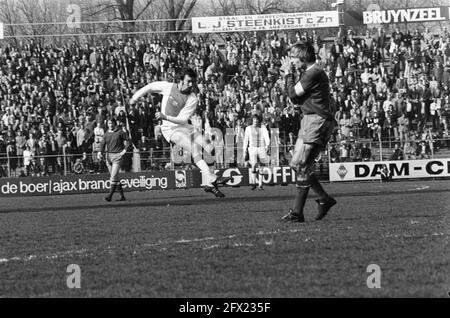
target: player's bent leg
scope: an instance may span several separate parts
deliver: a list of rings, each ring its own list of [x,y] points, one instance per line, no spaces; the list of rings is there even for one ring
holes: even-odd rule
[[[194,162],[198,162],[202,161],[206,162],[205,160],[205,156],[208,156],[207,160],[213,162],[207,162],[207,164],[214,163],[214,146],[206,136],[202,134],[195,133],[193,136],[193,146],[195,150],[198,157],[193,156]],[[214,174],[214,164],[209,165],[210,170],[208,175],[206,173],[207,179],[205,179],[205,185],[210,186],[217,187],[221,185],[224,185],[233,179],[232,177],[219,177]],[[206,152],[202,152],[203,149]],[[208,178],[210,180],[208,184],[208,182]],[[199,164],[203,165],[202,163]]]
[[[324,189],[320,183],[317,177],[314,173],[312,167],[313,167],[315,158],[319,155],[320,151],[320,145],[313,144],[313,150],[310,155],[312,156],[307,160],[311,162],[311,173],[309,177],[309,180],[311,188],[317,195],[320,198],[315,201],[318,203],[318,213],[315,220],[320,220],[324,218],[332,207],[337,203],[335,199],[328,194]]]
[[[191,153],[193,158],[194,164],[201,170],[202,176],[202,182],[201,186],[205,188],[205,192],[213,193],[217,197],[222,197],[226,196],[217,188],[217,183],[218,179],[217,176],[211,173],[208,165],[202,158],[202,154],[198,151],[197,146],[191,135],[186,134],[181,131],[175,131],[171,136],[171,142]]]

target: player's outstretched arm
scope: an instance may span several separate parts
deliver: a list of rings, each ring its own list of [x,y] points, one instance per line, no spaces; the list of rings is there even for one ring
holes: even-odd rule
[[[150,93],[151,94],[153,93],[164,94],[164,90],[171,89],[167,87],[171,84],[167,82],[154,82],[147,85],[140,89],[134,94],[130,100],[130,104],[134,104],[138,99]]]

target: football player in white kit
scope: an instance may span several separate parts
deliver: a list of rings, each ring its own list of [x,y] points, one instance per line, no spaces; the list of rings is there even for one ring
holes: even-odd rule
[[[226,196],[218,189],[218,185],[222,185],[231,180],[231,178],[219,177],[214,174],[206,162],[202,158],[202,149],[205,145],[203,136],[200,134],[194,136],[194,127],[190,120],[196,109],[198,102],[197,95],[193,92],[193,88],[196,83],[197,74],[192,69],[186,68],[181,71],[179,83],[172,83],[164,81],[154,82],[147,85],[136,92],[130,100],[130,104],[134,104],[140,98],[147,94],[157,93],[163,95],[161,111],[156,113],[156,118],[162,120],[161,132],[167,141],[176,145],[193,154],[193,160],[196,166],[201,170],[203,181],[202,185],[206,192],[212,192],[217,198]]]
[[[264,125],[260,125],[260,119],[256,114],[252,118],[253,122],[251,126],[246,127],[244,137],[244,141],[243,145],[244,149],[244,156],[248,150],[249,159],[252,170],[253,179],[254,181],[259,173],[258,186],[258,190],[263,190],[262,185],[262,179],[263,171],[264,167],[268,161],[267,151],[270,144],[270,139],[269,134],[267,129]],[[256,182],[251,189],[254,190],[257,188]],[[258,163],[259,158],[260,165],[256,171],[256,167]]]

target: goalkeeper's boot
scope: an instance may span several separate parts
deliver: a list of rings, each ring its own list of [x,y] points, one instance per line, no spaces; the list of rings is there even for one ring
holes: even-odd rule
[[[337,203],[335,199],[330,196],[325,202],[321,202],[321,200],[316,200],[316,201],[318,204],[318,214],[316,218],[316,220],[322,220],[327,214],[330,209]]]
[[[252,186],[251,190],[253,191],[257,189],[258,187],[256,184]]]
[[[288,214],[282,217],[281,220],[281,221],[285,222],[300,223],[304,223],[305,221],[304,216],[303,214],[295,213],[294,212],[292,209],[290,209]]]
[[[204,186],[204,191],[208,193],[213,193],[216,197],[221,198],[225,197],[225,195],[215,186],[206,186],[205,188]]]

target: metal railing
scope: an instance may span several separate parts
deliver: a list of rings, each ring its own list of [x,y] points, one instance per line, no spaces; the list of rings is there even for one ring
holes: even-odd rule
[[[450,138],[440,139],[419,139],[409,140],[402,142],[396,140],[390,141],[375,141],[372,139],[361,140],[353,142],[344,141],[339,143],[329,143],[327,153],[329,163],[338,162],[350,162],[373,161],[402,160],[436,159],[445,158],[450,158]]]
[[[316,171],[321,174],[327,173],[329,163],[340,162],[406,160],[450,158],[450,138],[444,139],[426,139],[410,140],[406,142],[392,141],[376,141],[369,139],[350,142],[330,143],[317,159]],[[35,177],[51,175],[91,174],[108,172],[105,158],[98,160],[97,153],[64,153],[49,155],[40,155],[36,154],[15,156],[8,153],[0,155],[0,177],[21,177],[30,176]],[[188,169],[194,165],[188,154],[185,161],[175,163],[173,159],[173,149],[169,148],[147,151],[140,151],[136,149],[126,154],[123,158],[121,167],[122,171],[130,172],[151,171],[179,169]],[[276,162],[270,162],[269,165],[288,165],[292,157],[294,148],[294,143],[279,144],[279,157]],[[225,146],[215,157],[215,168],[242,167],[248,166],[248,162],[243,162],[236,159],[234,162],[225,162],[225,151]],[[397,146],[401,151],[394,155]],[[237,152],[237,145],[233,149]]]
[[[105,155],[100,161],[97,156],[97,152],[87,153],[67,153],[63,150],[61,154],[44,155],[25,153],[27,154],[18,156],[10,153],[0,154],[0,177],[35,177],[59,174],[60,175],[100,173],[108,173]],[[132,151],[126,153],[122,158],[121,167],[122,171],[129,172],[152,171],[190,168],[193,164],[192,159],[189,153],[176,156],[177,160],[174,160],[174,149],[165,147],[161,149],[145,151],[140,151],[136,148]],[[216,147],[216,154],[213,156],[215,168],[244,167],[246,164],[238,160],[237,147],[235,144],[234,148],[235,156],[231,162],[226,160],[227,150],[226,146],[220,147]],[[289,152],[292,149],[288,146],[280,146],[279,150],[281,154],[287,153],[287,161],[291,158]],[[272,165],[279,165],[278,159],[277,162],[271,162]]]

